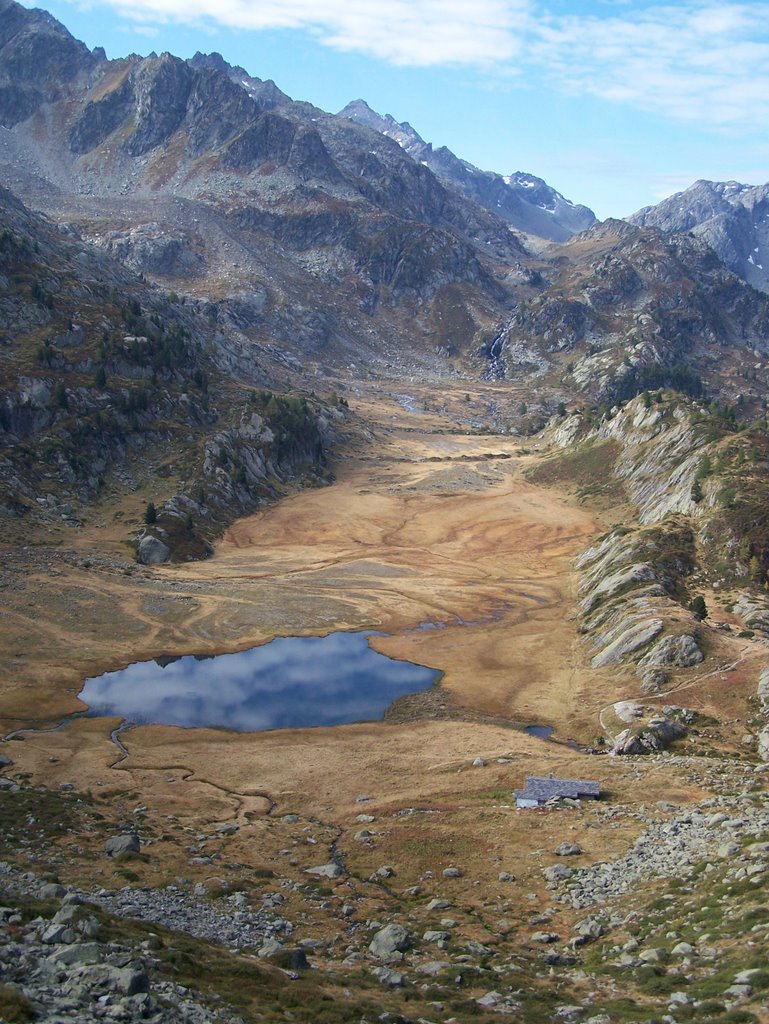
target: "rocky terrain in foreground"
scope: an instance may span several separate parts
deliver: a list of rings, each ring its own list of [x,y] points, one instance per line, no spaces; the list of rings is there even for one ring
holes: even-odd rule
[[[0,1014],[7,1020],[219,1021],[304,1019],[316,1021],[379,1020],[495,1020],[620,1022],[662,1020],[763,1021],[769,915],[762,900],[769,869],[769,813],[764,786],[767,768],[732,761],[660,755],[624,762],[637,777],[662,769],[714,794],[684,807],[662,799],[654,808],[567,800],[521,814],[552,819],[556,835],[581,837],[562,841],[546,855],[539,882],[516,880],[517,867],[500,872],[497,901],[472,888],[472,866],[462,864],[426,873],[420,885],[404,890],[397,869],[383,864],[371,881],[379,890],[379,910],[373,917],[362,894],[363,880],[349,873],[345,847],[375,842],[387,818],[375,813],[331,850],[332,859],[297,874],[248,879],[248,872],[189,852],[187,874],[162,888],[143,888],[137,879],[120,888],[60,884],[55,877],[83,856],[114,862],[116,875],[134,875],[148,860],[163,863],[163,846],[139,818],[121,832],[92,814],[89,795],[71,791],[45,798],[59,804],[70,835],[68,856],[51,822],[45,840],[26,816],[35,794],[5,764],[0,806],[11,859],[0,866]],[[612,829],[624,813],[638,826],[637,838],[625,854],[582,866],[591,828]],[[289,814],[280,827],[297,838],[317,833],[317,827]],[[239,826],[221,826],[207,841],[224,850]],[[473,917],[490,914],[483,939],[467,938]]]

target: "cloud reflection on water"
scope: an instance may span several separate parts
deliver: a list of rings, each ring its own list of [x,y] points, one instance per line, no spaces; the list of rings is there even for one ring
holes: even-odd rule
[[[441,674],[436,670],[385,657],[369,647],[366,633],[336,633],[325,637],[281,638],[247,651],[200,660],[190,656],[173,661],[163,667],[154,661],[136,663],[123,670],[87,679],[79,696],[89,706],[89,715],[121,716],[132,721],[191,727],[221,727],[242,731],[330,725],[379,719],[393,699],[428,688]]]

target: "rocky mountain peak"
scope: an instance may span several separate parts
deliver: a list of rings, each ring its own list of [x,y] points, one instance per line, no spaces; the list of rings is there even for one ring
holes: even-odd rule
[[[339,114],[395,140],[412,158],[431,169],[441,181],[508,222],[516,229],[553,241],[563,241],[596,221],[595,215],[586,207],[573,204],[552,188],[541,178],[522,172],[507,176],[485,171],[458,157],[447,146],[435,147],[423,139],[408,122],[399,123],[389,115],[380,115],[363,100],[358,99],[348,104]]]
[[[653,226],[669,232],[692,232],[705,241],[729,268],[760,290],[769,292],[769,185],[753,186],[734,181],[717,182],[701,179],[685,190],[665,199],[657,205],[644,208],[627,219],[631,222],[643,226]]]
[[[424,141],[411,125],[407,122],[398,122],[389,114],[381,115],[375,111],[362,99],[358,99],[349,103],[340,111],[338,116],[347,118],[393,139],[405,150],[416,159],[421,159],[426,151],[432,151],[432,146]]]
[[[64,87],[78,77],[86,75],[103,59],[103,51],[91,51],[81,42],[75,40],[65,27],[44,10],[30,10],[11,0],[0,0],[0,125],[9,128],[30,116],[42,103],[57,98]]]
[[[219,52],[204,54],[199,51],[186,62],[194,69],[208,69],[226,76],[235,84],[244,89],[261,110],[271,110],[292,102],[289,96],[282,92],[272,80],[262,80],[249,74],[243,67],[230,65]]]

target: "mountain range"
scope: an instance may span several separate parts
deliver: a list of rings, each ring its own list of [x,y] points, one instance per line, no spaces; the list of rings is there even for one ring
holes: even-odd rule
[[[371,128],[396,141],[413,159],[430,168],[440,181],[508,222],[515,230],[553,241],[564,241],[573,234],[589,227],[597,221],[591,209],[570,202],[540,178],[524,172],[516,172],[506,176],[481,170],[457,156],[444,146],[435,149],[423,140],[410,124],[397,122],[389,115],[382,116],[372,110],[364,100],[357,99],[343,108],[339,115]]]
[[[612,404],[652,387],[672,386],[740,408],[744,417],[761,414],[766,390],[769,319],[763,265],[765,188],[703,182],[626,220],[597,223],[590,209],[570,203],[538,177],[520,172],[507,176],[481,171],[444,148],[434,149],[412,129],[356,100],[335,115],[290,98],[272,82],[259,80],[215,53],[182,60],[167,53],[107,60],[102,49],[89,50],[50,15],[0,0],[0,170],[10,193],[55,222],[73,239],[126,267],[137,290],[153,285],[186,298],[211,372],[237,377],[248,386],[304,387],[339,374],[491,379],[533,389],[525,425],[508,412],[494,421],[529,430],[565,404]],[[5,387],[19,391],[12,371]],[[40,329],[29,344],[46,341]]]
[[[313,373],[351,362],[369,369],[412,366],[498,377],[512,367],[538,365],[537,376],[566,396],[564,379],[541,373],[543,364],[559,364],[547,351],[585,358],[598,345],[613,363],[641,363],[642,376],[671,358],[662,350],[670,337],[681,337],[676,362],[709,316],[714,338],[720,335],[690,279],[701,272],[703,253],[685,242],[673,242],[676,264],[664,267],[664,301],[658,294],[654,268],[666,233],[693,232],[706,241],[737,276],[729,285],[731,313],[723,323],[724,340],[745,339],[756,350],[763,348],[762,300],[739,280],[762,284],[761,190],[697,185],[682,197],[636,215],[607,249],[615,228],[597,228],[591,211],[568,201],[539,178],[519,172],[506,177],[481,171],[444,148],[434,149],[409,126],[377,114],[359,99],[335,116],[288,97],[273,83],[260,81],[213,53],[184,61],[167,54],[107,60],[101,49],[90,51],[49,15],[3,0],[0,6],[0,165],[6,185],[30,206],[63,223],[149,279],[213,303],[223,322],[232,320],[251,345],[271,344]],[[599,376],[580,372],[571,381],[580,392],[611,399],[613,386],[604,366]],[[215,357],[248,373],[248,350],[225,344]],[[530,235],[567,245],[563,251],[526,246]],[[627,392],[627,374],[620,373],[616,394]],[[563,269],[580,265],[565,289]],[[533,343],[539,354],[533,361],[525,353]]]

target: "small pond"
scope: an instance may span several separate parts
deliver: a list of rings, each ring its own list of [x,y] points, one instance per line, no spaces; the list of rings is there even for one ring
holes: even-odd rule
[[[530,725],[525,727],[525,732],[529,735],[542,739],[549,739],[554,732],[553,727],[541,725]]]
[[[373,650],[366,639],[372,632],[333,633],[325,637],[281,638],[240,653],[203,658],[186,657],[135,663],[128,668],[87,679],[79,696],[93,716],[120,716],[134,723],[153,723],[186,727],[218,727],[242,731],[256,731],[300,727],[327,726],[380,719],[388,706],[399,697],[430,688],[442,674],[437,670],[403,661],[394,660]]]

